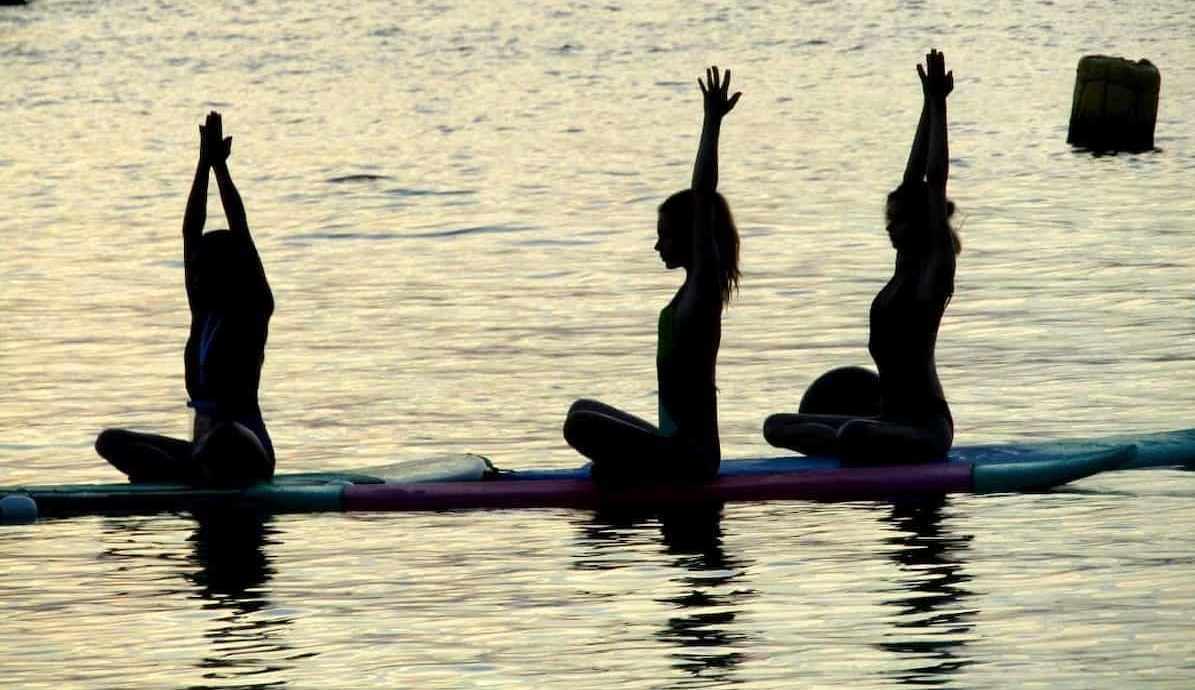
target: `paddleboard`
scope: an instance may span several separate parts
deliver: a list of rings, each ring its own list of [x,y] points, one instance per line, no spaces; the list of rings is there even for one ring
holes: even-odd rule
[[[600,490],[588,479],[571,478],[530,481],[453,482],[421,484],[352,485],[344,488],[344,511],[542,508],[582,508],[679,505],[700,503],[784,500],[844,501],[885,499],[956,493],[1001,493],[1045,490],[1107,470],[1120,469],[1133,461],[1136,451],[1133,445],[1121,447],[1063,459],[989,465],[948,463],[819,469],[782,473],[729,475],[705,484],[638,487],[616,491]]]
[[[771,472],[734,472],[737,462],[756,468],[763,460],[727,461],[729,471],[708,484],[642,487],[620,491],[601,491],[579,470],[497,472],[485,458],[475,455],[453,456],[399,463],[352,472],[278,474],[273,481],[241,489],[201,488],[175,484],[107,484],[1,487],[0,494],[26,496],[35,501],[41,516],[99,513],[143,513],[201,509],[242,504],[270,512],[387,511],[542,507],[590,507],[606,505],[657,505],[711,501],[816,500],[862,500],[964,492],[983,493],[1043,490],[1107,470],[1134,466],[1138,451],[1133,444],[1121,444],[1084,453],[1074,452],[1059,456],[1027,455],[1026,460],[987,463],[947,462],[875,467],[823,467],[808,463],[793,465],[784,458],[773,464]]]
[[[1061,460],[1069,458],[1079,458],[1119,449],[1129,445],[1136,446],[1137,453],[1124,469],[1141,469],[1190,465],[1195,467],[1195,429],[1180,430],[1133,435],[1127,434],[1081,439],[1057,439],[1012,443],[956,446],[942,462],[972,465],[987,465]],[[837,469],[845,467],[839,459],[828,457],[794,456],[724,459],[721,464],[719,476],[732,476],[800,472],[818,469]],[[571,468],[518,470],[505,473],[506,478],[518,480],[579,479],[589,478],[589,466]],[[879,464],[891,464],[891,459],[878,458]]]

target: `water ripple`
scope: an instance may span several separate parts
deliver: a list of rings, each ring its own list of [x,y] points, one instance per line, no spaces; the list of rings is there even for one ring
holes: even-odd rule
[[[514,468],[577,465],[559,430],[570,401],[590,395],[654,416],[656,318],[684,277],[662,269],[654,249],[657,204],[688,183],[702,113],[695,81],[707,59],[732,68],[743,98],[723,129],[720,183],[742,231],[743,290],[726,313],[717,381],[725,456],[770,454],[758,431],[766,413],[795,407],[805,384],[830,367],[867,361],[867,307],[893,266],[882,218],[884,196],[901,176],[921,97],[913,65],[932,39],[947,50],[958,84],[951,101],[951,193],[965,219],[957,289],[942,328],[937,359],[964,443],[1191,427],[1195,402],[1191,276],[1195,275],[1190,190],[1195,188],[1191,19],[1189,3],[892,4],[871,0],[744,5],[459,3],[256,3],[245,5],[43,2],[0,10],[0,112],[4,117],[0,275],[0,468],[8,482],[116,481],[90,446],[98,430],[114,424],[182,436],[188,432],[181,350],[188,333],[178,231],[196,156],[196,126],[206,109],[224,110],[234,170],[277,301],[263,375],[262,404],[285,469],[348,469],[469,448]],[[106,517],[59,520],[1,529],[4,684],[16,687],[794,687],[1191,687],[1191,564],[1192,472],[1114,472],[1050,494],[954,498],[924,505],[763,503],[666,516],[547,511],[383,515]],[[1156,61],[1164,74],[1155,153],[1094,157],[1064,144],[1077,56],[1106,45]],[[225,224],[213,184],[208,224]]]

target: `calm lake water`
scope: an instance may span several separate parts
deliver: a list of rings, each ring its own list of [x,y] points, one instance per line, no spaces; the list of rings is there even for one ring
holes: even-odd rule
[[[867,308],[894,260],[880,219],[884,194],[899,180],[921,102],[914,65],[931,45],[943,49],[958,84],[951,100],[951,184],[965,246],[937,357],[962,444],[1195,427],[1195,12],[1187,0],[956,3],[968,9],[868,0],[791,3],[256,2],[195,4],[37,0],[27,7],[0,7],[0,319],[0,476],[4,484],[117,480],[90,445],[105,425],[188,434],[182,361],[187,325],[179,229],[204,113],[219,108],[234,139],[232,165],[277,299],[261,395],[282,470],[349,469],[444,452],[481,451],[506,468],[579,464],[559,435],[564,409],[588,395],[654,418],[654,319],[683,276],[664,270],[653,250],[656,203],[688,183],[701,116],[695,78],[710,63],[731,67],[744,96],[723,131],[722,184],[743,233],[743,291],[726,315],[718,379],[725,456],[770,454],[758,431],[765,414],[794,407],[805,384],[831,366],[867,362]],[[952,498],[923,505],[780,503],[730,506],[707,514],[616,516],[569,511],[248,517],[172,515],[68,519],[0,530],[0,684],[12,688],[687,687],[1187,688],[1195,684],[1195,480],[1189,471],[1165,470],[1104,475],[1051,494]],[[1156,153],[1094,158],[1064,144],[1077,59],[1099,52],[1152,59],[1163,73]],[[224,222],[213,193],[208,227]]]

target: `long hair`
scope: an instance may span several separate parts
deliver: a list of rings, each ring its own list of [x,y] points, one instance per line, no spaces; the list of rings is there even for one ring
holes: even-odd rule
[[[741,275],[739,267],[740,238],[727,202],[720,193],[713,192],[711,198],[713,209],[713,229],[715,244],[717,248],[719,264],[718,268],[721,298],[723,305],[727,305],[733,293],[738,290]],[[659,212],[677,232],[683,232],[686,238],[695,230],[695,221],[693,211],[695,193],[690,188],[670,195],[659,207]]]
[[[929,230],[929,188],[925,180],[903,183],[888,194],[885,211],[886,219],[889,224],[898,221],[906,221],[915,226]],[[956,210],[955,203],[947,198],[945,223],[953,244],[955,255],[961,253],[962,246],[960,237],[950,221]]]

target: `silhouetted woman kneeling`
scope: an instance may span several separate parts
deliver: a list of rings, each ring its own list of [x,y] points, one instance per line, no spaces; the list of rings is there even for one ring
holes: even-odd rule
[[[200,128],[200,155],[183,222],[183,249],[186,290],[191,312],[190,334],[185,349],[185,383],[195,415],[192,441],[116,429],[104,430],[96,440],[96,451],[135,482],[180,482],[192,484],[239,486],[272,478],[275,463],[274,450],[259,409],[257,396],[269,322],[275,305],[262,264],[250,234],[243,204],[230,176],[227,164],[232,138],[223,138],[221,116],[213,111]],[[230,228],[204,233],[209,173],[214,173]]]
[[[936,371],[934,352],[940,321],[953,293],[958,238],[948,221],[955,208],[946,196],[948,165],[946,99],[953,87],[952,73],[945,72],[943,55],[935,50],[926,56],[926,69],[917,68],[923,86],[924,106],[902,184],[887,197],[887,229],[897,254],[895,272],[871,305],[869,349],[878,369],[878,375],[856,367],[833,370],[817,380],[804,395],[799,414],[774,414],[765,421],[763,433],[770,444],[811,455],[829,455],[860,463],[904,463],[943,459],[953,442],[953,420]]]
[[[729,69],[721,81],[717,67],[707,70],[707,82],[698,81],[704,96],[704,122],[691,189],[673,194],[659,208],[656,248],[667,269],[685,268],[685,282],[659,316],[657,358],[659,426],[602,403],[585,399],[576,401],[569,410],[562,430],[569,445],[593,461],[593,479],[604,486],[705,481],[716,477],[720,462],[715,374],[721,331],[721,314],[739,280],[738,260],[739,238],[725,199],[717,191],[717,148],[722,118],[735,106],[741,94],[728,97]]]

